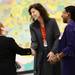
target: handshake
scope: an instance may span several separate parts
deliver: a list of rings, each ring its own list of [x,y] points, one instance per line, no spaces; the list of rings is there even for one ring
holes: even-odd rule
[[[61,61],[64,56],[64,53],[62,52],[54,54],[53,52],[49,52],[47,56],[48,58],[48,60],[47,61],[53,64],[58,62]]]

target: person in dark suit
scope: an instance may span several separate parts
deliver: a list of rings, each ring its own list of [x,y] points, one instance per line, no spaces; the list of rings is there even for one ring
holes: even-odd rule
[[[29,13],[31,16],[33,22],[30,26],[31,38],[31,47],[32,55],[34,55],[34,75],[60,75],[60,65],[59,63],[55,64],[51,64],[51,63],[47,61],[49,57],[50,55],[50,57],[56,53],[56,50],[58,42],[57,40],[60,34],[59,29],[57,25],[56,20],[53,18],[49,18],[48,14],[44,7],[39,3],[34,3],[36,4],[32,4],[29,8]]]
[[[65,11],[64,9],[62,16],[63,20],[63,22],[68,24],[67,25],[65,28],[63,35],[59,41],[58,49],[59,53],[56,54],[57,59],[54,59],[51,61],[56,62],[61,61],[61,75],[75,75],[75,6],[69,6],[65,7]]]
[[[22,48],[18,46],[13,38],[8,37],[4,36],[4,27],[0,22],[0,75],[17,75],[16,70],[15,61],[16,53],[22,55],[30,55],[31,54],[31,50],[27,48],[25,49]]]

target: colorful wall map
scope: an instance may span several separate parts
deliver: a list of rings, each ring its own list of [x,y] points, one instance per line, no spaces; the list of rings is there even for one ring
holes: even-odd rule
[[[28,12],[29,5],[33,4],[34,3],[41,3],[47,10],[50,15],[50,17],[52,17],[56,18],[57,22],[61,32],[65,31],[64,30],[65,24],[63,24],[61,17],[62,11],[63,11],[65,6],[71,5],[75,5],[75,1],[73,0],[0,0],[0,23],[1,21],[4,25],[5,26],[7,27],[8,31],[7,36],[12,37],[15,39],[18,45],[24,48],[26,48],[30,47],[30,41],[31,43],[30,38],[31,38],[30,35],[29,26],[31,22],[30,20],[30,16]],[[25,65],[28,64],[28,69],[26,68],[21,69],[24,70],[28,70],[33,69],[33,64],[31,65],[31,64],[33,61],[33,57],[31,56],[21,56],[21,60],[19,56],[17,56],[17,61],[21,62],[19,63],[26,67]],[[28,60],[23,60],[26,59]],[[30,64],[31,66],[29,66]]]

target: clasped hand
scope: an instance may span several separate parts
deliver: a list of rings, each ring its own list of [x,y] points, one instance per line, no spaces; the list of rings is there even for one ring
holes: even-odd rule
[[[60,59],[58,52],[57,54],[52,53],[54,52],[49,52],[47,56],[48,60],[47,61],[54,64],[55,63],[61,60]]]

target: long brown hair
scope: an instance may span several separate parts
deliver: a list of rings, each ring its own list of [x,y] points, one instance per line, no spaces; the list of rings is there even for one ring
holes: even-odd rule
[[[31,16],[31,9],[33,8],[37,10],[38,10],[44,21],[45,22],[47,22],[49,19],[49,15],[45,8],[39,3],[37,3],[30,5],[30,6],[28,11]]]

